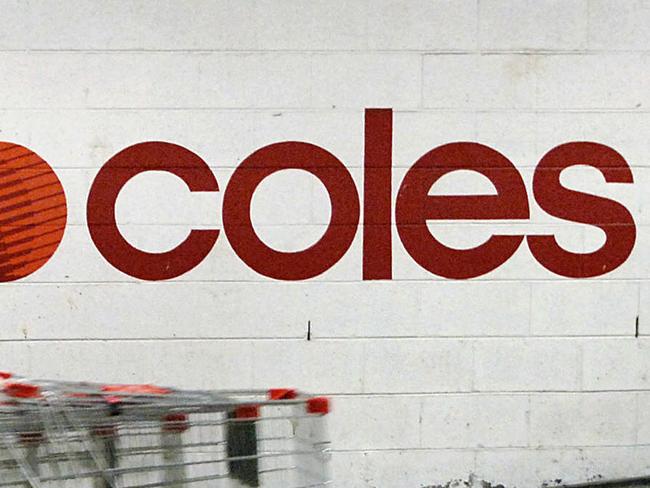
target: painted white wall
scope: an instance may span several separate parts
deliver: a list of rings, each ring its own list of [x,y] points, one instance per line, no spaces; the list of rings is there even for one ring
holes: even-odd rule
[[[268,0],[166,1],[2,0],[0,21],[0,139],[29,146],[54,167],[66,190],[69,216],[64,241],[48,265],[24,280],[0,285],[0,366],[39,377],[151,382],[201,388],[294,386],[335,396],[332,430],[338,486],[349,488],[407,488],[439,483],[474,473],[480,478],[522,488],[550,479],[581,480],[594,476],[638,475],[650,472],[650,197],[650,3],[646,0],[420,0],[298,1]],[[432,276],[409,258],[394,231],[394,280],[389,282],[361,282],[361,231],[346,256],[326,274],[307,282],[276,282],[256,274],[234,255],[223,232],[207,260],[186,275],[166,283],[139,282],[112,268],[96,251],[85,224],[85,202],[91,182],[104,162],[122,148],[146,140],[169,140],[197,152],[213,169],[223,190],[238,163],[256,149],[275,141],[304,140],[323,146],[345,163],[362,189],[363,108],[394,107],[394,194],[407,168],[423,153],[445,142],[468,140],[484,143],[507,155],[522,172],[531,201],[530,223],[439,223],[432,229],[441,240],[457,247],[477,245],[495,228],[534,234],[556,231],[561,242],[574,251],[596,250],[604,240],[599,230],[550,218],[532,200],[531,177],[538,160],[552,147],[572,140],[592,140],[612,146],[625,157],[634,172],[634,185],[605,184],[595,169],[573,168],[562,177],[566,184],[621,201],[634,213],[638,235],[634,253],[620,269],[594,280],[569,280],[550,274],[533,259],[525,243],[507,263],[488,275],[465,283]],[[174,248],[193,227],[220,227],[221,193],[189,194],[175,177],[152,173],[130,181],[117,203],[121,229],[133,244],[152,251]],[[296,249],[315,242],[329,219],[329,203],[319,181],[296,172],[271,176],[255,197],[253,218],[260,235],[277,249]],[[484,191],[484,182],[457,174],[447,182],[449,191]],[[636,316],[640,317],[640,337],[634,338]],[[308,320],[315,339],[305,341]]]

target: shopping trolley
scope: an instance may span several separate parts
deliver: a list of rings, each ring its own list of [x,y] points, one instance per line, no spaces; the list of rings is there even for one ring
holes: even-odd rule
[[[84,488],[224,487],[305,488],[332,485],[328,469],[330,450],[325,422],[330,406],[327,398],[308,396],[289,389],[277,389],[266,392],[246,391],[189,391],[146,385],[116,385],[28,380],[0,372],[0,487],[52,488],[57,487]]]

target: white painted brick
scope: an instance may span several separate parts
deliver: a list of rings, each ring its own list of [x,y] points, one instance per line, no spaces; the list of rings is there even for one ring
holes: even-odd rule
[[[250,388],[254,385],[252,380],[256,366],[252,352],[254,345],[247,341],[202,340],[198,341],[162,341],[153,347],[146,342],[136,343],[132,348],[132,357],[144,357],[145,371],[149,368],[153,383],[175,385],[185,388],[219,389]],[[111,352],[113,356],[119,354],[121,343],[112,343]]]
[[[643,444],[647,445],[650,441],[650,426],[649,422],[650,418],[650,393],[646,391],[637,393],[637,403],[638,423],[637,438],[636,440],[638,444]],[[647,466],[648,461],[645,461]]]
[[[473,471],[474,461],[474,452],[467,450],[449,450],[437,449],[435,450],[384,450],[356,452],[334,452],[334,458],[335,480],[339,483],[344,483],[347,488],[404,488],[404,486],[425,486],[444,484],[453,479],[467,479],[469,473]]]
[[[476,28],[477,2],[470,0],[437,0],[429,1],[421,0],[411,1],[406,3],[394,0],[371,1],[367,14],[368,42],[370,48],[386,50],[406,49],[423,50],[453,50],[474,49],[476,45]]]
[[[520,171],[524,168],[536,167],[539,157],[537,149],[540,133],[543,129],[538,127],[540,114],[531,112],[478,112],[476,116],[476,142],[486,145],[499,152],[515,165]],[[526,181],[528,189],[531,185]],[[553,143],[559,143],[556,138]]]
[[[537,80],[537,106],[551,109],[617,109],[633,109],[648,105],[649,97],[646,88],[647,71],[648,69],[645,55],[637,54],[609,54],[607,55],[563,55],[539,57],[535,66],[535,72]],[[625,86],[625,90],[616,89],[616,87]]]
[[[648,104],[648,96],[645,90],[646,66],[643,54],[625,54],[596,56],[590,55],[553,55],[549,56],[533,55],[432,55],[424,57],[423,103],[425,107],[474,109],[484,108],[517,109],[539,107],[547,109],[624,109],[639,108]],[[626,85],[627,90],[614,90],[610,87]],[[455,79],[453,84],[448,83],[448,79]],[[583,89],[588,83],[589,89]]]
[[[362,49],[367,46],[366,19],[369,13],[365,2],[339,3],[336,8],[331,8],[331,2],[310,2],[289,6],[280,0],[246,1],[220,0],[216,2],[196,1],[189,5],[169,1],[159,2],[140,2],[128,5],[118,1],[103,2],[100,6],[88,1],[77,1],[73,12],[63,15],[63,11],[52,12],[45,1],[28,3],[18,2],[6,9],[23,25],[27,24],[35,34],[31,37],[23,36],[20,30],[3,40],[2,47],[42,49],[152,49],[159,50],[208,49],[223,50],[227,49],[302,50]],[[462,30],[466,24],[473,25],[474,3],[467,1],[462,12],[454,11],[456,23],[440,23],[437,36],[425,30],[422,13],[435,14],[436,10],[414,6],[410,23],[415,47],[408,40],[386,36],[395,26],[372,18],[371,47],[392,49],[395,45],[414,48],[451,47],[473,37],[473,29]],[[437,2],[437,11],[449,10],[449,2]]]
[[[650,449],[646,446],[639,446],[634,449],[634,460],[635,464],[634,471],[641,473],[646,473],[650,467],[650,462],[648,461],[650,454]]]
[[[639,468],[640,464],[637,458],[640,453],[647,453],[646,447],[614,447],[550,449],[489,449],[478,451],[476,457],[476,473],[479,478],[494,483],[501,483],[505,486],[515,488],[524,488],[532,486],[542,486],[544,482],[551,487],[559,482],[568,483],[580,483],[586,480],[611,479],[621,478],[643,473]]]
[[[583,481],[582,474],[577,462],[578,450],[560,449],[555,450],[541,449],[518,449],[487,449],[478,451],[476,455],[476,473],[479,478],[495,483],[502,483],[505,487],[524,488],[532,486],[544,486],[541,484],[548,481],[551,486],[560,479],[564,482]]]
[[[529,407],[527,396],[497,395],[443,395],[424,398],[421,417],[422,447],[450,448],[455,447],[498,447],[525,446],[528,442],[527,420]]]
[[[239,1],[228,0],[208,1],[200,0],[189,3],[180,3],[170,0],[156,1],[146,0],[126,4],[117,0],[109,0],[100,4],[85,0],[75,0],[74,8],[54,9],[47,0],[25,2],[19,12],[22,23],[29,25],[30,37],[24,40],[19,47],[35,49],[231,49],[251,49],[259,46],[259,19],[254,10],[255,3],[249,0]]]
[[[359,451],[334,451],[331,456],[330,467],[333,479],[338,483],[345,482],[352,488],[366,488],[366,484],[364,475],[367,453]]]
[[[253,350],[254,362],[254,385],[259,388],[278,387],[291,387],[318,393],[361,393],[363,386],[363,344],[359,341],[330,341],[320,340],[310,341],[302,340],[281,341],[273,340],[255,342]],[[264,321],[260,321],[259,327],[265,327]],[[304,323],[305,339],[307,328]]]
[[[365,340],[364,367],[364,392],[383,393],[453,392],[470,390],[472,385],[472,357],[471,344],[465,341],[439,339],[441,340]]]
[[[152,283],[128,284],[85,284],[15,285],[7,289],[7,304],[0,312],[3,337],[13,339],[27,337],[31,339],[92,338],[239,337],[301,337],[305,335],[308,315],[303,312],[307,304],[303,290],[299,286],[276,284],[250,285],[219,283],[172,283]],[[283,303],[284,313],[271,315],[268,311]]]
[[[639,315],[641,336],[647,335],[650,228],[647,215],[650,154],[647,82],[647,1],[582,0],[522,2],[460,0],[348,2],[260,0],[97,2],[78,0],[58,11],[46,0],[5,0],[0,36],[0,139],[28,145],[57,169],[68,196],[69,224],[59,250],[46,266],[23,281],[3,284],[0,314],[0,369],[56,378],[169,384],[194,388],[237,388],[289,386],[335,394],[332,430],[337,483],[348,488],[430,486],[469,476],[526,488],[560,477],[569,481],[648,472],[648,443],[646,338],[634,339],[634,319]],[[220,193],[190,195],[179,182],[165,177],[127,186],[118,207],[121,229],[131,242],[155,251],[175,245],[194,226],[221,228],[221,198],[234,168],[254,150],[277,141],[302,140],[322,146],[347,165],[360,192],[363,180],[363,108],[373,106],[394,107],[393,199],[408,167],[429,149],[453,141],[479,141],[500,151],[520,169],[530,197],[533,168],[550,148],[571,140],[593,140],[617,149],[634,169],[635,185],[607,185],[596,172],[582,169],[563,174],[568,186],[623,202],[634,214],[638,235],[635,251],[622,268],[602,278],[575,282],[551,274],[534,260],[525,242],[505,265],[473,282],[444,280],[421,269],[406,253],[393,226],[393,281],[362,282],[361,227],[348,253],[331,270],[307,283],[277,283],[249,269],[234,253],[224,232],[202,265],[170,283],[142,283],[112,268],[92,245],[85,222],[86,196],[97,170],[110,157],[126,146],[149,139],[180,143],[200,155],[218,176]],[[327,222],[328,202],[312,178],[310,185],[284,173],[285,182],[258,192],[253,215],[257,232],[273,246],[290,249],[311,244]],[[435,222],[430,228],[443,242],[463,248],[478,244],[492,233],[556,234],[561,244],[580,253],[593,249],[602,237],[597,230],[548,217],[531,198],[531,222]],[[441,182],[433,191],[473,192],[474,182],[462,177]],[[309,321],[313,341],[305,341]]]
[[[580,49],[585,47],[587,36],[587,8],[588,0],[571,0],[567,1],[549,0],[524,0],[510,3],[506,0],[492,0],[480,3],[479,40],[480,48],[485,50],[556,49]]]
[[[284,141],[302,141],[320,146],[334,155],[348,168],[360,168],[363,164],[362,156],[364,140],[364,106],[349,111],[343,110],[294,111],[286,110],[258,113],[246,113],[242,115],[251,133],[229,132],[231,128],[224,129],[228,135],[228,143],[233,146],[238,157],[230,158],[230,167],[238,165],[241,160],[259,148],[274,143]],[[218,145],[212,146],[208,151],[219,157],[222,150]],[[225,123],[228,119],[227,114],[222,114]]]
[[[48,341],[30,343],[31,376],[42,378],[112,382],[153,383],[188,388],[231,389],[251,388],[252,371],[253,367],[250,343],[242,341],[72,341],[63,342]],[[115,361],[115,358],[138,358],[137,363],[130,361]]]
[[[115,355],[130,354],[133,344],[124,343],[122,348],[117,348],[117,343],[109,343],[101,341],[41,341],[29,343],[29,351],[31,367],[29,375],[34,378],[45,378],[57,380],[118,382],[125,383],[136,383],[140,378],[142,382],[149,381],[144,379],[151,372],[145,360],[135,368],[132,363],[125,361],[115,361]],[[156,347],[151,342],[148,347]]]
[[[336,108],[353,108],[360,109],[370,107],[416,108],[420,105],[421,69],[421,60],[418,54],[349,54],[316,54],[311,58],[313,83],[312,90],[313,104],[319,107]],[[298,76],[291,72],[288,76]],[[289,102],[286,106],[293,106]]]
[[[215,228],[217,223],[221,223],[221,212],[222,192],[190,192],[184,181],[178,177],[168,172],[146,172],[138,175],[127,182],[120,192],[115,204],[116,220],[120,225],[129,224],[185,225],[190,224]],[[82,201],[86,198],[84,194],[76,193],[69,196]],[[86,222],[85,214],[82,223]]]
[[[528,309],[530,297],[528,285],[524,283],[497,283],[493,282],[464,284],[456,282],[452,283],[425,284],[422,288],[421,299],[422,303],[421,307],[424,326],[428,329],[436,329],[439,335],[478,336],[502,335],[506,336],[526,334],[528,325]],[[499,303],[500,307],[495,307],[494,303]]]
[[[332,210],[332,204],[330,194],[324,184],[317,177],[306,171],[296,170],[286,170],[277,172],[263,180],[254,193],[251,208],[251,218],[255,226],[259,224],[266,225],[304,224],[326,226],[331,222]],[[346,171],[353,181],[357,202],[363,202],[363,169],[358,167],[345,167],[339,174],[343,177]],[[359,203],[360,213],[340,222],[346,224],[357,223],[357,225],[363,225],[363,204]],[[354,203],[354,197],[345,204],[350,205]],[[221,181],[227,182],[227,178],[221,178]]]
[[[329,0],[305,0],[287,3],[280,0],[261,0],[254,3],[255,25],[259,48],[266,50],[284,49],[297,50],[339,50],[363,49],[367,46],[366,35],[367,6],[366,2],[341,2],[333,6]],[[245,37],[240,33],[238,37]]]
[[[147,57],[151,64],[135,59],[115,59],[116,63],[125,63],[118,67],[132,73],[134,77],[130,82],[143,92],[132,93],[126,100],[121,101],[115,89],[127,80],[119,79],[107,79],[108,85],[89,97],[89,104],[97,106],[111,106],[123,103],[127,106],[145,104],[163,106],[219,106],[234,107],[251,106],[256,107],[265,106],[284,107],[309,105],[309,58],[305,56],[264,54],[256,56],[209,55],[187,58],[187,66],[179,59],[164,58],[157,60]],[[166,80],[159,89],[152,92],[150,83],[153,79]],[[184,88],[179,94],[179,86]]]
[[[611,50],[615,49],[628,50],[646,50],[650,40],[647,26],[650,21],[650,4],[645,0],[635,0],[627,2],[618,2],[614,0],[589,0],[589,48]]]
[[[604,339],[596,339],[585,342],[583,347],[584,361],[583,372],[584,389],[589,390],[628,390],[645,389],[650,386],[650,379],[647,374],[650,367],[650,359],[648,354],[650,344],[646,338],[635,339],[632,333],[630,338]]]
[[[3,130],[0,139],[26,145],[43,157],[53,168],[98,168],[119,151],[139,142],[160,140],[179,144],[196,153],[216,172],[222,192],[234,168],[245,158],[261,147],[280,141],[293,140],[309,142],[320,146],[331,152],[349,167],[360,167],[362,163],[364,113],[361,109],[350,112],[340,111],[261,110],[257,111],[235,110],[206,110],[199,108],[184,110],[29,110],[2,110]]]
[[[48,2],[12,2],[4,8],[14,21],[11,25],[28,26],[32,35],[28,37],[19,29],[9,31],[2,39],[0,47],[22,49],[170,50],[281,49],[297,50],[316,49],[320,50],[362,48],[366,46],[365,18],[366,8],[364,2],[346,5],[342,4],[333,10],[328,2],[311,2],[291,7],[278,0],[260,2],[221,0],[215,2],[195,1],[190,4],[181,4],[171,1],[156,2],[144,1],[128,4],[111,0],[98,5],[89,1],[76,1],[74,9],[52,10]]]
[[[25,10],[30,7],[31,2],[24,0],[7,0],[2,4],[3,12],[3,28],[0,34],[0,49],[22,49],[26,47],[29,41],[30,35],[30,30],[25,27]]]
[[[478,390],[497,391],[519,391],[574,390],[580,388],[581,366],[580,344],[574,341],[564,340],[513,339],[503,340],[477,340],[474,345],[476,378],[474,387]]]
[[[649,150],[650,143],[647,139],[638,137],[638,133],[647,129],[650,123],[647,114],[643,113],[623,112],[613,114],[606,112],[592,112],[594,113],[573,114],[557,129],[566,132],[573,123],[582,129],[582,140],[596,141],[610,146],[619,152],[626,160],[629,165],[633,167],[643,166],[647,167],[650,163]],[[635,169],[633,173],[636,181],[640,173]],[[555,138],[559,140],[559,135]]]
[[[366,337],[459,336],[524,335],[528,333],[529,285],[522,283],[473,283],[469,284],[457,282],[407,282],[391,281],[341,284],[325,284],[311,287],[308,293],[313,302],[318,304],[318,310],[314,310],[313,330],[317,336],[330,337]],[[500,307],[494,307],[495,302],[501,301],[505,297],[509,299]]]
[[[587,140],[607,143],[613,136],[620,137],[621,133],[618,127],[624,121],[630,120],[629,113],[621,113],[621,117],[611,117],[610,113],[570,112],[547,111],[549,112],[535,112],[535,139],[536,147],[534,156],[528,163],[529,167],[535,168],[546,153],[555,147],[566,142]]]
[[[426,330],[421,324],[421,284],[383,282],[331,283],[318,283],[306,290],[310,300],[315,306],[311,308],[313,330],[316,337],[370,337],[374,336],[391,337],[401,336],[427,335]],[[396,293],[397,289],[408,291],[404,293]]]
[[[647,285],[645,279],[650,271],[650,263],[648,260],[650,253],[650,226],[646,225],[639,225],[637,228],[637,238],[634,250],[630,258],[636,265],[638,279],[644,280],[641,284],[642,293],[640,294],[643,296],[648,294],[643,291]],[[644,303],[643,297],[640,303],[640,311],[642,315],[647,308],[647,299]]]
[[[394,111],[393,124],[393,188],[395,192],[405,173],[421,156],[438,146],[452,142],[477,139],[477,114],[459,111],[431,111]]]
[[[329,224],[331,216],[331,204],[329,195],[326,188],[317,177],[305,171],[295,170],[287,170],[273,174],[261,182],[252,198],[250,216],[254,225],[263,224],[279,225],[284,224]],[[313,210],[316,205],[322,210],[315,216]]]
[[[587,281],[542,282],[532,284],[531,333],[535,335],[555,335],[559,336],[570,335],[634,335],[635,323],[638,312],[639,283],[604,281]]]
[[[637,230],[638,234],[648,233],[646,228],[650,222],[650,197],[644,189],[650,184],[650,168],[642,167],[644,168],[634,168],[634,172],[635,184],[639,190],[638,192],[639,196],[636,212],[632,213],[637,225]]]
[[[311,98],[311,56],[296,54],[257,54],[241,55],[216,53],[206,54],[171,53],[113,53],[109,54],[61,53],[33,53],[29,54],[4,53],[0,55],[1,78],[4,89],[3,108],[83,108],[88,107],[119,108],[234,107],[309,107]],[[57,76],[53,78],[47,75],[56,72]],[[34,80],[27,85],[24,80]]]
[[[515,55],[430,55],[423,58],[423,106],[434,108],[460,108],[464,109],[485,108],[505,108],[510,109],[531,107],[535,106],[536,57]]]
[[[61,54],[28,54],[9,52],[1,52],[0,57],[0,82],[3,88],[2,108],[23,108],[84,106],[89,94],[88,82],[93,79],[87,71],[89,56],[82,54],[71,55]],[[123,77],[124,73],[115,73],[115,76]],[[101,83],[100,77],[97,84]],[[56,72],[56,76],[51,75]]]
[[[330,424],[333,442],[337,449],[346,450],[381,449],[407,449],[420,447],[420,430],[421,398],[416,396],[375,396],[371,397],[354,396],[350,397],[337,397],[333,399],[333,412]]]
[[[18,375],[29,375],[31,371],[30,355],[29,351],[30,343],[26,342],[16,342],[2,341],[0,344],[0,371],[12,373]]]
[[[636,403],[634,393],[574,393],[535,395],[531,397],[530,432],[530,441],[532,446],[591,446],[630,445],[634,443],[636,438]]]
[[[640,314],[639,323],[639,331],[641,335],[650,335],[650,323],[648,319],[650,316],[650,283],[645,281],[641,283],[640,302],[639,310]],[[650,242],[650,240],[644,239],[644,241],[639,243],[639,247],[643,244]],[[647,250],[642,253],[644,258],[647,257]],[[649,248],[644,245],[645,250]],[[646,234],[650,236],[650,233]]]

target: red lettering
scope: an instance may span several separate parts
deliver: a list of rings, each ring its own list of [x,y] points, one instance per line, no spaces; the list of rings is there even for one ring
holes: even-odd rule
[[[115,203],[120,191],[129,180],[140,173],[148,171],[164,171],[172,173],[182,179],[191,191],[218,191],[218,185],[215,177],[205,162],[197,155],[182,146],[164,142],[145,142],[128,147],[111,158],[101,169],[94,181],[87,201],[87,219],[91,237],[97,248],[107,261],[124,273],[145,280],[162,280],[174,278],[183,274],[197,266],[207,255],[213,247],[219,235],[219,230],[192,230],[184,242],[172,250],[161,253],[151,253],[142,251],[129,244],[120,233],[115,217]]]
[[[523,239],[523,235],[494,235],[480,246],[466,250],[452,249],[442,244],[432,236],[427,227],[427,220],[446,219],[480,220],[499,219],[529,219],[529,208],[525,187],[520,174],[510,161],[498,152],[484,145],[467,142],[459,142],[444,145],[434,149],[422,156],[407,173],[398,192],[396,207],[396,223],[400,237],[407,251],[416,262],[432,273],[443,277],[461,279],[471,278],[486,274],[502,264],[516,251]],[[491,180],[497,191],[496,195],[449,196],[428,196],[431,186],[445,174],[458,170],[469,170],[478,172]]]
[[[352,177],[340,160],[323,148],[304,142],[281,142],[261,148],[246,158],[234,172],[223,197],[223,225],[233,250],[250,268],[267,277],[283,280],[304,280],[320,275],[336,264],[347,252],[358,230],[361,200]],[[504,155],[487,146],[469,141],[442,145],[421,156],[407,172],[398,190],[395,207],[395,225],[406,252],[423,268],[444,278],[469,279],[489,273],[507,261],[517,250],[525,236],[493,233],[484,243],[469,249],[458,249],[442,244],[429,229],[429,221],[452,220],[479,221],[528,219],[531,213],[522,176]],[[566,188],[561,182],[562,170],[582,164],[597,169],[608,183],[634,183],[631,168],[620,154],[608,146],[591,142],[571,142],[552,149],[541,159],[534,173],[532,193],[540,207],[550,215],[566,221],[598,227],[605,235],[605,243],[594,252],[572,252],[562,248],[553,234],[526,236],[532,255],[547,270],[570,279],[601,276],[621,266],[632,253],[636,239],[636,228],[633,216],[623,204],[607,198]],[[92,241],[107,261],[127,275],[146,280],[174,279],[199,265],[218,240],[219,230],[192,230],[181,244],[166,253],[148,253],[129,244],[119,231],[114,207],[121,189],[133,177],[146,171],[165,171],[180,177],[191,191],[220,191],[214,174],[199,156],[180,146],[163,142],[145,142],[128,147],[109,160],[98,172],[87,200],[87,220]],[[32,274],[52,256],[63,236],[67,211],[63,188],[51,167],[33,152],[19,145],[0,142],[0,164],[5,172],[0,187],[0,281],[12,281]],[[268,176],[288,168],[309,172],[325,185],[331,202],[331,218],[320,240],[298,253],[273,250],[258,237],[251,220],[251,202],[257,187]],[[393,112],[391,108],[365,110],[362,280],[392,280],[392,178]],[[489,179],[497,192],[483,195],[429,195],[431,188],[443,176],[456,171],[473,171]]]
[[[233,173],[224,195],[223,204],[223,223],[229,242],[239,257],[256,272],[274,279],[289,280],[307,279],[323,273],[336,263],[347,251],[355,235],[359,221],[359,196],[351,176],[343,164],[333,155],[319,146],[301,142],[281,142],[261,148],[246,158]],[[274,173],[286,169],[298,169],[307,171],[320,179],[328,191],[331,202],[331,218],[328,228],[320,240],[307,249],[296,252],[283,252],[272,249],[259,239],[253,227],[250,212],[251,200],[256,189],[263,179]]]
[[[365,115],[364,195],[363,254],[363,280],[391,279],[392,275],[391,198],[392,134],[392,109],[367,109]]]
[[[606,235],[606,242],[599,250],[589,253],[574,253],[562,249],[553,235],[528,236],[527,239],[531,252],[540,264],[552,272],[562,276],[580,278],[599,276],[614,270],[626,261],[633,249],[636,237],[636,230],[633,218],[629,211],[620,203],[604,198],[568,189],[562,186],[560,179],[561,172],[568,167],[576,165],[587,165],[598,169],[608,183],[633,183],[633,175],[627,163],[621,155],[613,149],[605,145],[589,142],[573,142],[561,145],[551,150],[542,158],[535,171],[533,183],[534,196],[541,208],[551,215],[568,221],[593,225],[604,231]]]

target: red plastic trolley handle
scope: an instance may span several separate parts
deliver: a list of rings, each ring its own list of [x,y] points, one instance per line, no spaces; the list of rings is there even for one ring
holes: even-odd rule
[[[260,409],[258,405],[243,405],[235,408],[235,418],[243,420],[246,419],[254,419],[259,418],[260,414]]]
[[[329,398],[325,397],[315,397],[307,399],[306,408],[308,414],[325,415],[331,412],[331,404]],[[297,398],[298,394],[295,389],[279,388],[277,389],[270,389],[268,392],[268,398],[271,400],[292,400]]]
[[[189,429],[189,425],[188,416],[183,413],[175,413],[173,414],[169,414],[163,417],[163,431],[169,433],[181,433],[186,431]]]
[[[126,394],[155,395],[164,395],[172,393],[172,391],[168,389],[149,384],[117,384],[113,385],[105,385],[100,389],[105,393],[114,393],[117,395],[110,395],[105,397],[105,400],[109,403],[113,404],[120,403],[124,398],[116,394],[122,393]]]
[[[172,393],[172,390],[149,384],[121,384],[117,385],[105,385],[101,388],[103,392],[112,393],[126,393],[133,394],[156,395],[163,395]]]
[[[285,388],[277,388],[268,390],[268,396],[269,400],[292,400],[297,398],[297,392],[295,389]]]
[[[33,398],[37,398],[41,397],[41,393],[39,387],[35,385],[27,383],[14,382],[10,382],[3,386],[3,392],[8,396],[14,398],[21,398],[26,399]]]
[[[40,388],[33,384],[17,382],[9,382],[4,385],[2,389],[6,396],[13,398],[27,399],[40,398],[41,396]],[[27,445],[36,445],[42,442],[44,438],[43,432],[36,431],[32,432],[23,432],[19,433],[19,437],[22,444]],[[0,379],[6,380],[12,377],[12,375],[8,373],[2,373]],[[3,405],[10,405],[18,403],[13,401],[11,402],[2,402]]]
[[[103,385],[102,391],[108,393],[121,393],[151,395],[164,395],[171,394],[172,390],[149,384],[122,384],[118,385]],[[183,413],[169,414],[163,417],[163,431],[170,433],[181,433],[187,431],[189,428],[188,416]],[[109,403],[118,403],[123,399],[118,395],[113,395],[106,398]]]
[[[307,412],[310,414],[321,415],[325,415],[331,412],[331,407],[329,398],[325,397],[315,397],[307,400]]]

